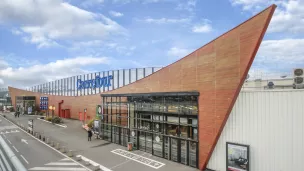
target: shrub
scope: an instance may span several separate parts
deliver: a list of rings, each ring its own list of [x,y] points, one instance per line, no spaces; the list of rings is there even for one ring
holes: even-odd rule
[[[14,112],[15,111],[13,107],[9,108],[10,113],[11,112]]]
[[[57,116],[53,118],[53,122],[57,124],[61,123],[62,121],[63,120],[59,117]]]
[[[47,117],[44,119],[51,122],[52,121],[52,117]]]
[[[43,116],[45,115],[45,112],[39,112],[36,114]]]

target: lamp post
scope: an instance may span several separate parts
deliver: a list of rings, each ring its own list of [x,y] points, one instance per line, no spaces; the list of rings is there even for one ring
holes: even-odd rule
[[[47,117],[49,117],[50,110],[52,110],[52,106],[48,106],[50,107],[47,109],[49,109],[47,113]]]
[[[54,119],[53,121],[54,116],[55,106],[54,105],[50,107],[52,107],[51,111],[52,109],[52,123],[54,123]]]
[[[86,122],[86,115],[87,109],[85,107],[84,111],[84,115],[82,116],[84,116],[83,120],[83,124],[87,123]]]

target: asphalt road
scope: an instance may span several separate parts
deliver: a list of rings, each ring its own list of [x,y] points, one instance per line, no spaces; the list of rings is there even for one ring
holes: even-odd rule
[[[85,171],[86,169],[81,166],[77,163],[64,156],[56,151],[35,139],[31,136],[24,132],[16,126],[11,123],[2,117],[0,117],[0,135],[5,141],[18,158],[28,170],[59,170],[63,171],[67,170],[80,171]]]

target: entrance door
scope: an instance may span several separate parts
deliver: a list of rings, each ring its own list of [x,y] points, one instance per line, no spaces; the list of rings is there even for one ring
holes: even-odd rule
[[[128,139],[129,135],[129,131],[131,131],[127,128],[121,128],[122,132],[121,130],[121,138],[120,145],[125,146],[127,146],[127,144],[129,140]]]
[[[175,138],[169,138],[171,139],[170,143],[171,141],[171,160],[177,162],[178,162],[178,153],[179,149],[178,146],[178,142],[179,140]]]
[[[139,150],[146,151],[146,137],[145,132],[140,131],[139,134]]]
[[[112,142],[117,143],[115,144],[119,144],[119,127],[112,126]]]

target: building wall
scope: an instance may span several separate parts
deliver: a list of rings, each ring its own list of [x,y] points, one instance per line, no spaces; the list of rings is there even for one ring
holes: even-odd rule
[[[304,155],[304,104],[304,90],[273,90],[271,91],[249,91],[241,92],[236,102],[227,122],[218,142],[210,160],[208,164],[208,168],[218,171],[225,171],[226,161],[226,142],[230,142],[250,145],[250,171],[283,171],[288,170],[303,171],[304,169],[303,161]]]
[[[174,63],[142,79],[128,85],[115,90],[103,92],[107,94],[128,93],[170,92],[187,91],[196,91],[200,92],[199,101],[199,169],[205,168],[232,108],[249,70],[273,14],[275,6],[273,5],[252,18],[214,40],[185,57]],[[95,111],[95,107],[100,98],[96,94],[91,96],[69,97],[63,97],[55,96],[50,98],[57,102],[61,99],[65,100],[66,105],[73,105],[72,113],[82,109],[81,104],[89,106]],[[10,88],[10,91],[15,91],[14,95],[23,94],[15,89]],[[13,98],[13,93],[10,94]]]
[[[81,112],[83,113],[85,108],[87,108],[87,115],[91,118],[95,117],[96,113],[96,106],[101,103],[101,101],[100,94],[91,95],[83,96],[66,96],[46,95],[41,93],[28,91],[23,90],[10,87],[9,86],[9,90],[12,98],[12,102],[13,106],[15,106],[16,96],[35,96],[36,98],[36,105],[39,106],[40,102],[40,97],[43,96],[48,96],[49,98],[49,105],[54,105],[56,109],[55,114],[56,115],[60,114],[59,113],[58,109],[59,109],[58,103],[63,100],[65,102],[61,105],[62,109],[70,109],[71,118],[78,119],[78,113]]]

